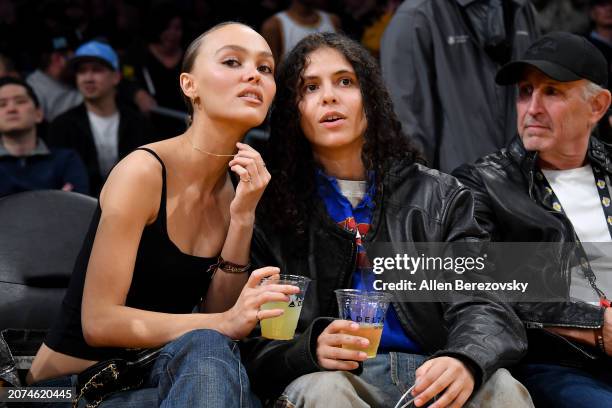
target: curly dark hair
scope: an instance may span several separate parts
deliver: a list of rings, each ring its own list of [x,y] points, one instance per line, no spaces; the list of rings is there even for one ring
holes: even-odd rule
[[[276,77],[277,91],[270,118],[271,133],[265,158],[272,177],[263,199],[260,214],[277,228],[291,235],[298,240],[305,233],[313,206],[313,199],[317,198],[315,174],[316,166],[311,147],[300,126],[300,113],[298,105],[302,97],[303,74],[309,62],[309,54],[321,48],[332,48],[341,53],[352,65],[360,87],[367,124],[361,157],[366,171],[374,170],[376,185],[380,187],[387,167],[401,160],[408,165],[415,162],[425,163],[421,154],[401,131],[401,125],[394,112],[392,102],[384,84],[377,62],[360,44],[343,35],[335,33],[316,33],[303,38],[286,56],[279,66]]]

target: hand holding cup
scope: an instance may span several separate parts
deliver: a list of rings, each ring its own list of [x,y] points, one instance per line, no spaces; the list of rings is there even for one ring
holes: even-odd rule
[[[266,267],[253,271],[233,307],[224,313],[224,317],[220,329],[222,333],[233,339],[241,339],[247,336],[255,327],[259,320],[277,318],[284,313],[284,309],[274,308],[266,310],[260,310],[262,305],[271,302],[289,302],[291,296],[300,292],[300,288],[294,285],[287,284],[278,280],[280,269],[273,267]],[[265,279],[269,279],[269,284],[259,285]]]
[[[365,361],[368,357],[364,351],[359,351],[359,349],[365,349],[370,343],[368,339],[354,335],[360,329],[357,323],[347,320],[336,320],[327,326],[325,330],[320,334],[317,340],[317,349],[316,353],[319,366],[328,370],[344,370],[348,371],[356,369],[359,362]]]
[[[282,274],[261,280],[260,286],[264,287],[269,286],[289,285],[299,288],[299,292],[290,294],[286,300],[273,301],[267,302],[261,305],[261,313],[267,313],[271,310],[283,310],[282,315],[272,316],[267,319],[261,319],[261,330],[262,336],[270,339],[283,340],[289,340],[293,338],[296,330],[306,290],[311,279],[303,276]]]

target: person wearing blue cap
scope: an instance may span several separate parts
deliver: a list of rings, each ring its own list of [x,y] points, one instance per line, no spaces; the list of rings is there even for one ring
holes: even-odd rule
[[[530,392],[536,407],[612,407],[612,315],[612,208],[611,204],[612,148],[598,139],[591,131],[608,111],[612,96],[606,86],[608,82],[608,67],[605,57],[586,39],[566,32],[553,32],[542,37],[528,48],[521,59],[508,63],[497,72],[496,81],[499,85],[516,85],[518,93],[516,104],[518,136],[503,149],[457,169],[453,174],[474,191],[477,221],[490,233],[492,240],[503,242],[540,242],[563,243],[564,252],[554,257],[563,267],[549,267],[549,263],[535,265],[518,262],[516,269],[535,268],[546,271],[546,281],[570,284],[564,300],[516,304],[515,310],[528,327],[529,350],[526,358],[515,374]]]
[[[81,45],[76,51],[70,62],[76,74],[76,84],[85,102],[61,115],[51,123],[49,139],[51,145],[74,148],[78,152],[87,166],[92,194],[97,195],[112,167],[124,156],[147,141],[150,130],[146,119],[139,113],[117,102],[116,89],[121,78],[119,71],[119,57],[109,44],[94,40]]]

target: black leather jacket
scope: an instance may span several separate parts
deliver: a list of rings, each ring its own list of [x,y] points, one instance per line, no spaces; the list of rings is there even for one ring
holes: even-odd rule
[[[575,232],[570,220],[563,214],[553,210],[551,197],[534,181],[538,152],[527,152],[524,147],[520,138],[516,137],[507,147],[480,159],[476,163],[462,165],[452,173],[474,192],[476,217],[480,225],[490,233],[492,241],[521,242],[575,242]],[[597,328],[602,326],[604,309],[582,302],[558,302],[556,303],[523,303],[516,305],[516,311],[528,328],[542,328],[546,326],[559,326],[577,328]],[[588,156],[591,161],[599,164],[610,177],[612,173],[612,153],[609,146],[591,136]],[[551,271],[550,279],[561,279],[567,282],[571,280],[569,262],[562,263],[569,267]],[[596,358],[594,350],[563,340],[566,345],[589,359]],[[540,332],[537,338],[540,343],[544,334]],[[544,344],[536,348],[540,349],[546,348]],[[530,352],[532,344],[530,332]],[[558,343],[563,339],[556,338]]]
[[[307,291],[298,326],[298,334],[292,341],[272,341],[261,338],[250,339],[242,345],[243,356],[254,390],[261,396],[276,396],[293,380],[302,375],[321,370],[316,361],[316,343],[318,336],[331,320],[322,316],[337,316],[337,307],[333,289],[350,287],[351,276],[356,266],[355,236],[337,226],[328,215],[321,200],[312,198],[314,213],[308,226],[306,250],[297,255],[290,251],[291,242],[258,217],[253,241],[251,257],[256,266],[274,265],[280,267],[282,272],[309,276],[313,281]],[[431,357],[445,355],[461,359],[473,370],[477,388],[499,367],[513,364],[521,358],[526,349],[526,339],[523,326],[510,307],[493,301],[487,294],[462,303],[393,303],[403,329]],[[454,178],[417,164],[398,163],[386,174],[381,191],[377,192],[370,230],[365,240],[365,246],[373,242],[443,242],[487,239],[487,234],[475,223],[472,193]]]

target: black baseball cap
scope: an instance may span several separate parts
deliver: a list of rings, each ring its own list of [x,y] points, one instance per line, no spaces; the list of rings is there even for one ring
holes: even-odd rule
[[[592,44],[586,38],[566,32],[552,32],[541,37],[529,46],[520,60],[509,62],[498,71],[495,78],[496,83],[500,85],[510,85],[518,82],[522,77],[524,69],[528,66],[533,66],[555,81],[567,82],[585,79],[603,87],[607,87],[608,79],[608,66],[607,61],[601,52]]]
[[[36,42],[35,46],[38,51],[42,53],[49,53],[58,52],[73,51],[78,43],[75,36],[68,31],[59,29],[57,30],[44,30],[39,33],[39,38],[36,38]]]

